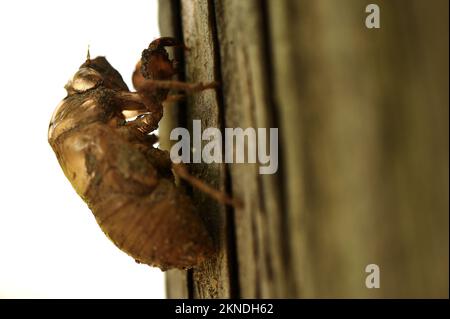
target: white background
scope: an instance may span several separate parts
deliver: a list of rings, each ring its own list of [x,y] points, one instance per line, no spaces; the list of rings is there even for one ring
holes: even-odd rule
[[[154,38],[158,37],[156,0],[106,1],[80,1],[18,0],[0,2],[0,104],[2,114],[0,131],[0,298],[114,298],[160,298],[164,297],[164,274],[158,269],[136,264],[133,259],[120,251],[103,234],[87,206],[77,195],[65,177],[47,141],[47,128],[53,110],[65,94],[63,87],[69,78],[84,61],[88,44],[91,48],[91,56],[105,55],[109,61],[122,75],[129,86],[132,71],[142,51]]]

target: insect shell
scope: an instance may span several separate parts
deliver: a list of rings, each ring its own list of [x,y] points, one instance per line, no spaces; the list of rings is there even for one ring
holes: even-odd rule
[[[89,56],[65,87],[68,93],[55,110],[49,126],[48,140],[66,176],[76,191],[89,206],[102,230],[116,246],[134,258],[137,262],[159,267],[163,270],[174,268],[187,269],[199,264],[213,253],[212,241],[189,197],[175,185],[168,153],[153,147],[155,140],[148,133],[156,129],[162,116],[162,102],[167,98],[168,90],[155,88],[131,93],[119,73],[102,56],[91,60]],[[169,60],[164,45],[172,45],[174,40],[170,38],[162,38],[152,42],[144,52],[133,77],[134,83],[142,84],[145,79],[166,80],[176,73],[173,61]],[[124,111],[131,111],[140,114],[135,121],[126,121]]]

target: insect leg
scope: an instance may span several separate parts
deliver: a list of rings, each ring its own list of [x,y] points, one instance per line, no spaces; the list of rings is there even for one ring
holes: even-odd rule
[[[243,208],[243,203],[239,200],[231,197],[225,193],[209,185],[202,180],[190,174],[187,169],[185,165],[181,163],[177,164],[173,163],[172,167],[177,176],[183,179],[193,186],[211,197],[217,201],[221,203],[226,204],[232,206],[236,208]]]
[[[153,49],[163,47],[180,47],[184,49],[188,49],[185,45],[176,39],[172,37],[161,37],[157,39],[156,39],[150,43],[149,48],[149,49]]]
[[[136,92],[117,91],[114,95],[114,100],[115,98],[116,105],[119,105],[122,111],[130,111],[147,112],[148,110],[141,96]]]
[[[179,90],[187,92],[196,92],[204,90],[218,88],[220,83],[214,81],[209,83],[188,83],[180,81],[172,80],[161,80],[147,79],[142,82],[138,88],[137,87],[138,91],[152,91],[156,89],[172,89]]]
[[[158,128],[158,123],[161,119],[161,115],[149,112],[139,115],[135,120],[127,122],[126,126],[131,129],[134,129],[140,132],[144,135],[146,135],[155,130]]]
[[[158,128],[158,124],[162,117],[163,113],[163,108],[161,104],[153,101],[146,97],[141,95],[137,92],[125,92],[116,92],[114,97],[116,104],[120,107],[120,111],[126,116],[137,116],[134,120],[127,120],[124,125],[119,128],[122,133],[126,135],[128,139],[140,141],[152,145],[157,142],[157,137],[154,135],[147,135]]]

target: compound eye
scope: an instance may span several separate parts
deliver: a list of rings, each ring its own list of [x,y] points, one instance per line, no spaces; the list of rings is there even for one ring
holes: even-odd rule
[[[81,93],[91,89],[95,88],[101,84],[102,80],[100,73],[92,69],[93,68],[83,67],[78,70],[73,77],[72,80],[67,83],[65,87],[69,94],[72,93]]]

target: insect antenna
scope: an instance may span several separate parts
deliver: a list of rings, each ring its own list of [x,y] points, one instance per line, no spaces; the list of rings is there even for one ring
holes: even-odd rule
[[[89,62],[90,60],[90,44],[88,44],[87,53],[86,61]]]

